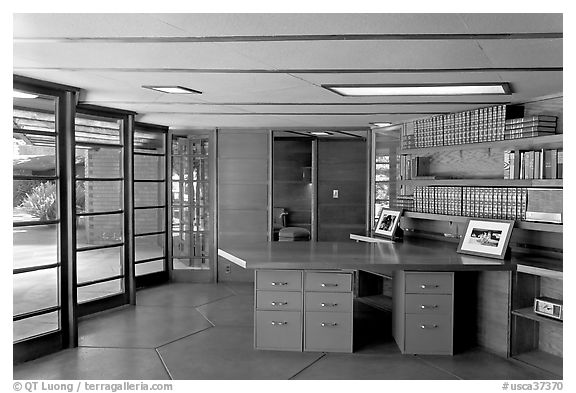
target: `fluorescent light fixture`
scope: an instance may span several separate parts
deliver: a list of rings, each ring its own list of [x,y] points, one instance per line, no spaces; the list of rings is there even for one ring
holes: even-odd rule
[[[202,94],[202,92],[197,90],[192,89],[180,86],[141,86],[144,88],[153,90],[158,91],[163,93],[174,94]]]
[[[19,91],[13,90],[13,98],[32,99],[38,98],[38,95],[27,93]]]
[[[322,131],[311,131],[310,133],[311,135],[320,136],[328,136],[333,134],[328,132]]]
[[[340,95],[347,96],[451,96],[474,95],[511,95],[511,90],[508,83],[502,83],[485,83],[463,84],[409,84],[401,85],[397,84],[383,85],[321,85],[325,88]]]
[[[390,126],[393,124],[390,122],[375,122],[373,123],[369,123],[374,127],[385,127]]]

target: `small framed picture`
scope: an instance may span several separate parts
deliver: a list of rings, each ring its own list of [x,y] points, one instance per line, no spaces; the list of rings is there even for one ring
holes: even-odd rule
[[[476,219],[472,218],[468,220],[465,234],[461,239],[457,251],[459,253],[488,257],[500,259],[504,259],[514,224],[513,220],[502,220]]]
[[[400,217],[402,214],[402,210],[393,210],[384,208],[380,211],[380,215],[373,234],[380,236],[393,240],[397,238],[397,233]]]

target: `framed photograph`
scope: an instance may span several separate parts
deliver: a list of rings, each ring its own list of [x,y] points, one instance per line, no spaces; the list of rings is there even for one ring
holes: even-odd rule
[[[457,251],[459,253],[488,257],[500,259],[504,259],[514,224],[513,220],[500,220],[478,219],[471,218],[468,221],[465,234],[461,239]]]
[[[402,210],[393,210],[384,208],[380,211],[380,215],[374,231],[374,235],[384,237],[393,240],[397,237],[396,234],[398,227]]]

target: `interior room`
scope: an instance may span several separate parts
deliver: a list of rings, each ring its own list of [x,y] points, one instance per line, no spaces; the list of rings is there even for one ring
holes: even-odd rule
[[[563,380],[563,13],[451,14],[365,14],[19,13],[13,15],[13,374],[14,380],[362,380]]]

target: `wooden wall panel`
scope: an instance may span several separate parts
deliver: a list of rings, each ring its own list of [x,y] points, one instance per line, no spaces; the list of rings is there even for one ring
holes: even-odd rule
[[[242,242],[266,241],[268,236],[268,204],[269,176],[268,151],[270,132],[257,130],[227,130],[218,132],[218,247],[224,247],[228,244]],[[253,273],[241,268],[219,257],[218,264],[218,281],[253,281]]]
[[[538,346],[540,350],[558,356],[563,357],[563,327],[553,325],[544,323],[539,323],[539,330],[538,334],[539,340]]]
[[[510,321],[510,272],[480,272],[478,276],[477,309],[477,340],[479,345],[501,356],[506,357],[508,352]]]
[[[366,182],[367,174],[367,149],[366,142],[362,140],[333,140],[319,139],[318,144],[318,193],[317,197],[318,215],[318,241],[343,241],[349,238],[350,232],[362,232],[365,227],[367,207],[367,194],[368,186]],[[339,190],[339,195],[338,199],[333,199],[333,190]]]

